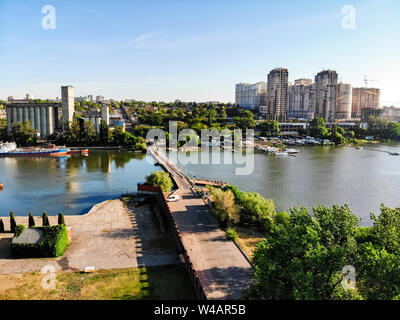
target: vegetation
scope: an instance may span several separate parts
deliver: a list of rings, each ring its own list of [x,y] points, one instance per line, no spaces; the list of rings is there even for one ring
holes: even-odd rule
[[[0,233],[4,233],[5,232],[4,223],[2,219],[0,217]]]
[[[378,138],[382,140],[400,140],[400,123],[396,122],[389,122],[383,119],[377,117],[371,116],[368,120],[368,127],[367,134]]]
[[[239,216],[239,212],[235,204],[235,199],[233,193],[229,190],[225,191],[218,189],[214,189],[213,194],[215,198],[213,205],[213,212],[221,223],[225,226],[230,226],[234,225],[239,222],[240,218]]]
[[[168,192],[172,189],[173,185],[173,183],[169,173],[162,171],[155,171],[155,172],[146,177],[146,183],[153,186],[161,188],[162,192]]]
[[[58,213],[58,225],[66,225],[65,223],[65,219],[63,214],[62,213]]]
[[[227,239],[232,240],[236,240],[238,237],[238,235],[235,228],[231,228],[231,227],[226,230],[227,238]]]
[[[157,300],[172,300],[179,299],[194,300],[196,297],[193,291],[193,286],[183,266],[177,265],[166,266],[139,268],[103,270],[84,274],[79,272],[75,273],[67,272],[57,272],[56,277],[56,288],[51,290],[44,289],[42,285],[43,276],[40,272],[32,273],[26,273],[22,275],[0,275],[0,300],[120,300],[138,300],[142,299]]]
[[[331,207],[320,206],[313,209],[313,216],[304,208],[295,208],[274,223],[264,239],[257,246],[253,259],[256,281],[246,294],[247,298],[268,299],[340,300],[345,299],[355,300],[364,299],[395,299],[399,297],[400,287],[400,208],[392,209],[382,206],[380,217],[371,215],[374,225],[370,228],[360,228],[358,219],[347,206],[335,206]],[[342,268],[347,265],[355,266],[356,273],[356,287],[352,289],[343,289],[342,284],[343,277]]]
[[[50,226],[49,220],[47,214],[44,212],[42,216],[42,226],[45,227]]]
[[[10,229],[12,233],[16,233],[15,232],[17,225],[16,220],[15,222],[14,212],[10,212]]]
[[[41,230],[43,234],[42,238],[38,244],[31,244],[23,243],[17,244],[13,243],[11,246],[12,257],[27,258],[52,257],[57,257],[61,256],[64,252],[68,245],[68,231],[64,225],[55,225],[57,226],[52,226],[34,227],[38,230]],[[16,234],[15,237],[20,236]]]
[[[35,223],[32,213],[29,213],[29,219],[28,224],[30,229],[31,228],[35,227]]]

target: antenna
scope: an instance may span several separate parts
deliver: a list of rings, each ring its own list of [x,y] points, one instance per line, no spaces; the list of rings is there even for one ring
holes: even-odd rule
[[[368,82],[372,82],[372,81],[376,82],[380,80],[372,80],[367,78],[367,76],[366,74],[363,80],[365,84],[365,88],[367,88],[368,84]]]

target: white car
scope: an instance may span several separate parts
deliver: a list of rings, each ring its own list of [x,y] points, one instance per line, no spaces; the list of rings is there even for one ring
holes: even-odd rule
[[[180,200],[180,199],[179,195],[170,195],[167,199],[168,202],[175,202]]]

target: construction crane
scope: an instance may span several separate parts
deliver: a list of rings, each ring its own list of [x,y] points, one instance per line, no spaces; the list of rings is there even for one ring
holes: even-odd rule
[[[366,74],[363,80],[365,84],[365,88],[367,88],[368,84],[368,82],[374,82],[372,81],[376,82],[380,80],[375,80],[367,79],[367,75]]]

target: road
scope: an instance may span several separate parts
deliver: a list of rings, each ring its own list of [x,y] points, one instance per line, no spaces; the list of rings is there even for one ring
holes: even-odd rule
[[[252,267],[248,261],[233,241],[227,240],[225,232],[219,228],[218,222],[208,208],[203,199],[196,194],[193,189],[190,180],[181,173],[179,169],[168,161],[163,155],[159,153],[151,146],[150,151],[159,163],[163,165],[167,171],[169,171],[179,188],[175,194],[179,195],[182,200],[168,203],[174,220],[177,224],[182,237],[182,242],[193,264],[193,267],[199,275],[200,280],[208,299],[239,299],[244,289],[248,287],[252,280]]]

